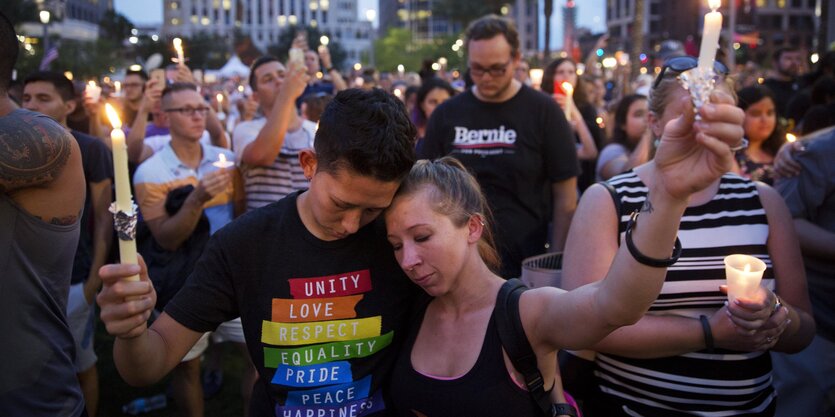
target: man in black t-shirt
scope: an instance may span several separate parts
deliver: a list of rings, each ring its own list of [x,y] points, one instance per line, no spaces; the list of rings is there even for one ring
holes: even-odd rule
[[[492,14],[473,22],[467,30],[467,41],[469,69],[474,85],[471,89],[447,101],[436,109],[429,121],[419,158],[434,158],[450,155],[460,160],[475,175],[485,194],[495,219],[497,242],[502,259],[501,275],[507,278],[520,276],[522,259],[545,252],[550,234],[550,250],[562,251],[577,199],[576,180],[579,170],[572,132],[562,112],[551,98],[524,85],[513,77],[520,60],[518,35],[512,23]],[[549,234],[549,221],[554,226]]]
[[[800,85],[798,77],[800,75],[803,63],[803,55],[797,47],[790,46],[780,48],[773,54],[773,72],[772,76],[765,79],[764,84],[767,87],[774,93],[776,100],[775,104],[778,111],[778,116],[784,118],[788,117],[787,112],[787,105],[800,90]]]
[[[81,230],[73,264],[71,284],[67,306],[67,320],[76,345],[75,369],[81,385],[89,416],[95,417],[98,403],[98,377],[95,365],[97,360],[93,344],[93,299],[101,284],[97,271],[106,262],[113,239],[112,216],[107,209],[112,201],[112,154],[105,144],[93,137],[74,130],[69,130],[79,145],[87,190],[80,226]],[[68,130],[67,118],[76,108],[73,83],[61,73],[45,71],[31,74],[24,80],[23,108],[50,116]]]
[[[314,149],[301,151],[300,161],[311,188],[250,212],[214,234],[190,278],[149,330],[145,324],[156,297],[144,268],[139,283],[119,280],[141,271],[136,265],[106,265],[102,274],[104,287],[98,298],[107,331],[116,336],[114,359],[123,378],[132,385],[152,384],[171,370],[204,332],[214,330],[220,323],[240,316],[249,351],[260,377],[252,393],[250,416],[367,415],[391,414],[386,402],[386,382],[406,326],[412,296],[417,292],[398,266],[377,217],[389,205],[398,186],[414,162],[413,139],[416,133],[400,100],[379,90],[365,91],[353,89],[340,92],[322,114]]]

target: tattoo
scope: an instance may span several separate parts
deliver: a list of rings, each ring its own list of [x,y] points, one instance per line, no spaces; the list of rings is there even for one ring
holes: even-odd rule
[[[4,192],[49,183],[56,178],[68,161],[71,151],[71,144],[74,139],[70,135],[63,127],[45,116],[27,111],[17,111],[0,119],[0,191]]]
[[[69,215],[62,217],[53,217],[48,223],[55,225],[59,225],[63,226],[68,225],[72,225],[78,220],[79,216],[73,215]],[[40,220],[45,221],[42,217],[38,216],[33,216]]]
[[[640,212],[652,213],[654,210],[653,206],[650,200],[650,197],[649,192],[646,196],[646,199],[640,210]]]

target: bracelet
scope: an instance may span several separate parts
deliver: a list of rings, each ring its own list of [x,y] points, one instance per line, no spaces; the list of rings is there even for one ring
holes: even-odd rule
[[[775,293],[774,292],[775,298],[775,303],[772,310],[771,315],[773,315],[779,311],[783,306],[783,305],[779,296]]]
[[[700,319],[701,324],[705,341],[706,349],[709,353],[713,353],[714,349],[714,342],[712,332],[708,318],[704,315],[700,315],[699,319]]]
[[[635,260],[642,264],[652,267],[668,267],[676,263],[681,255],[682,249],[681,243],[678,237],[676,237],[673,252],[671,257],[666,259],[658,259],[649,257],[640,252],[635,245],[632,239],[632,233],[636,220],[639,216],[639,212],[635,210],[631,215],[626,227],[625,234],[625,239],[627,248]]]

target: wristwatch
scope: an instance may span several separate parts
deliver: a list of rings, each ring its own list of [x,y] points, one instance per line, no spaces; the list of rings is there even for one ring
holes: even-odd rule
[[[572,404],[564,403],[553,403],[551,406],[551,411],[550,416],[555,417],[562,416],[577,417],[577,411]]]

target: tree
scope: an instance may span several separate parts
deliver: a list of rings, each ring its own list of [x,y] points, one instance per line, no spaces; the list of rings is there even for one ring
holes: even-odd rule
[[[216,69],[222,67],[228,60],[231,56],[231,51],[229,50],[227,38],[216,34],[210,34],[201,32],[189,38],[183,40],[188,66],[193,69]],[[174,53],[173,47],[168,49],[168,54],[174,57]],[[170,41],[167,45],[171,45]],[[171,62],[170,59],[166,62]]]
[[[640,69],[641,64],[640,55],[644,49],[644,28],[645,4],[644,0],[635,0],[634,8],[635,12],[635,17],[632,26],[631,34],[632,40],[632,45],[630,57],[631,67],[631,73],[630,78],[638,74]]]
[[[332,60],[332,65],[336,68],[344,68],[344,64],[347,57],[347,54],[338,41],[334,40],[330,34],[321,32],[318,28],[310,26],[303,28],[296,26],[290,26],[279,34],[277,42],[267,47],[267,53],[276,57],[286,62],[288,58],[288,52],[292,44],[293,40],[300,31],[305,31],[308,44],[311,49],[315,50],[320,43],[320,39],[323,34],[329,36],[329,42],[328,46]]]
[[[36,3],[32,1],[22,0],[3,0],[3,12],[9,20],[12,25],[16,26],[24,22],[38,21],[38,12]]]
[[[508,0],[437,0],[433,3],[432,12],[433,16],[444,18],[452,22],[459,23],[465,26],[471,21],[479,18],[484,15],[492,13],[499,14],[503,6],[507,5]]]
[[[382,71],[396,71],[398,65],[403,65],[408,70],[418,71],[423,60],[428,59],[435,61],[442,57],[447,58],[449,68],[460,68],[464,63],[463,52],[457,53],[453,52],[451,47],[459,37],[455,36],[436,38],[433,43],[416,43],[412,41],[412,35],[408,29],[398,28],[390,28],[386,35],[375,42],[375,56],[377,63],[377,68]]]
[[[112,10],[108,10],[103,14],[99,23],[100,31],[100,37],[112,40],[118,43],[122,42],[130,36],[131,36],[131,32],[134,27],[133,23],[124,16]]]

